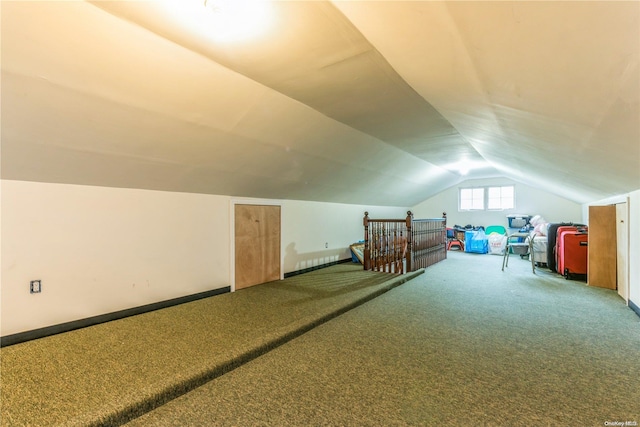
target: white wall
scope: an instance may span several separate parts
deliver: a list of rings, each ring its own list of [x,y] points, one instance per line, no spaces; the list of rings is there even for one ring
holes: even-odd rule
[[[288,272],[300,270],[318,265],[351,257],[349,245],[364,239],[363,219],[365,210],[369,212],[370,218],[396,218],[401,219],[406,217],[407,208],[335,204],[331,203],[291,201],[283,201],[282,218],[283,229],[282,248],[284,260],[284,271]]]
[[[2,235],[1,250],[1,332],[3,336],[211,290],[231,286],[231,208],[233,197],[221,196],[2,180],[0,184],[2,199],[0,218]],[[365,211],[378,218],[404,218],[408,209],[296,201],[274,201],[282,206],[282,254],[285,273],[351,257],[347,246],[363,238],[362,219]],[[29,281],[42,279],[42,293],[29,294]]]
[[[3,180],[2,188],[2,335],[15,333],[223,287],[228,285],[229,265],[228,201],[225,197],[140,190],[37,183]],[[42,279],[42,294],[29,294],[29,281]]]
[[[508,227],[507,215],[512,214],[542,215],[549,222],[560,222],[565,221],[580,222],[582,218],[582,208],[580,204],[564,199],[542,190],[504,178],[496,178],[492,179],[468,180],[450,188],[419,204],[412,208],[415,218],[439,217],[444,210],[447,214],[447,225],[452,226],[457,224],[463,226],[470,224],[475,226],[502,225]],[[486,211],[458,212],[458,193],[460,188],[470,187],[497,186],[514,184],[516,197],[514,209],[499,211]]]

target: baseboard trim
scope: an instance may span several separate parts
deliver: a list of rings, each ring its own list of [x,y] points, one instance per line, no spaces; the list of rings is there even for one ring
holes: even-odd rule
[[[145,313],[214,296],[230,292],[230,286],[212,290],[186,296],[163,301],[114,312],[73,321],[37,329],[0,337],[0,347],[4,347],[49,336],[99,324]]]
[[[640,307],[630,300],[628,300],[628,305],[640,318]]]
[[[340,260],[311,267],[304,269],[291,272],[284,274],[284,278],[286,278],[306,273],[320,269],[326,268],[335,265],[344,263],[353,262],[351,258],[348,258]]]

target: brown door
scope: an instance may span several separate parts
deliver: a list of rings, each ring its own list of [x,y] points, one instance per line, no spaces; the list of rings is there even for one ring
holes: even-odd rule
[[[616,220],[616,209],[615,205],[610,205],[606,206],[589,206],[589,213],[588,246],[588,285],[612,289],[616,289],[617,283],[617,243]]]
[[[235,290],[280,279],[280,222],[281,218],[280,211],[280,206],[236,204],[234,209],[235,225]]]

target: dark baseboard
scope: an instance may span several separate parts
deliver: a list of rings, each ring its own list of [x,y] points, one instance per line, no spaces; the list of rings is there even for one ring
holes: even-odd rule
[[[630,300],[628,300],[628,305],[639,317],[640,315],[640,307]]]
[[[230,292],[230,286],[212,290],[186,296],[159,302],[114,312],[60,324],[0,337],[0,347],[3,347],[28,341],[74,330],[103,323],[149,312],[205,298]]]
[[[169,307],[221,294],[230,292],[230,287],[224,287],[222,288],[159,302],[87,318],[37,329],[0,337],[0,347],[8,346],[28,341],[74,330],[144,313]],[[334,265],[342,263],[352,262],[352,258],[348,258],[284,274],[285,278],[328,267]]]
[[[311,267],[304,269],[291,272],[284,274],[284,278],[286,278],[310,272],[316,270],[321,269],[335,265],[343,263],[353,262],[351,258],[340,260],[332,262]]]

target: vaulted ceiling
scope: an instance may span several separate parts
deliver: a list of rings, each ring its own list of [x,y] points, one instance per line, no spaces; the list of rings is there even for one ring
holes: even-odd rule
[[[582,203],[640,189],[640,3],[636,1],[277,1],[270,3],[271,21],[262,33],[236,41],[221,41],[213,34],[220,21],[202,0],[149,1],[1,1],[2,178],[20,180],[190,192],[236,196],[381,205],[411,206],[466,179],[504,176]],[[470,173],[459,172],[462,162]]]

